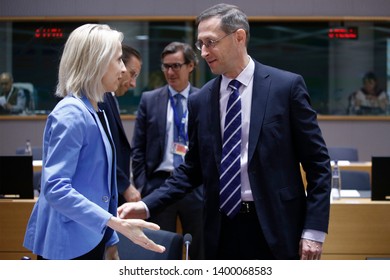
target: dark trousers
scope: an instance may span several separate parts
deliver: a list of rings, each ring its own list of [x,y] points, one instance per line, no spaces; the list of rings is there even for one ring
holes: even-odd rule
[[[258,218],[253,205],[250,212],[237,214],[232,220],[223,214],[221,226],[221,233],[218,251],[217,255],[217,259],[222,260],[253,260],[257,259],[262,260],[273,260],[275,259],[268,246],[259,223]]]

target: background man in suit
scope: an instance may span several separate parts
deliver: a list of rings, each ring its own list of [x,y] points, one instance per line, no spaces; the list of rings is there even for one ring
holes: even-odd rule
[[[17,88],[13,86],[13,78],[11,73],[3,72],[5,73],[0,74],[0,87],[1,91],[0,98],[0,113],[8,113],[15,114],[22,113],[26,106],[26,97],[25,92],[21,89]]]
[[[182,161],[188,145],[187,126],[187,98],[199,89],[190,85],[189,79],[198,62],[195,52],[190,45],[178,42],[172,42],[165,47],[161,55],[161,68],[168,84],[155,90],[143,92],[139,106],[132,143],[133,150],[132,161],[132,169],[136,188],[141,190],[142,196],[146,196],[159,187],[172,172]],[[203,205],[202,188],[198,188],[193,193],[189,194],[183,199],[166,208],[160,213],[152,215],[150,220],[160,225],[161,229],[175,232],[177,218],[179,215],[184,233],[189,233],[194,237],[190,252],[191,259],[202,259],[202,212]]]
[[[116,148],[117,158],[117,167],[116,172],[117,176],[118,198],[118,206],[128,201],[138,201],[141,197],[139,191],[130,183],[130,168],[131,148],[124,129],[120,116],[120,112],[117,97],[122,96],[131,88],[135,88],[137,78],[141,70],[142,62],[141,56],[139,52],[133,48],[125,44],[122,44],[122,59],[125,65],[127,71],[122,76],[119,87],[115,92],[107,92],[104,97],[104,102],[99,104],[99,107],[105,111],[114,143]]]
[[[197,47],[213,73],[220,75],[204,85],[201,90],[189,98],[189,149],[184,162],[160,188],[139,202],[126,204],[118,209],[120,216],[145,218],[148,212],[152,215],[203,181],[205,190],[205,254],[207,259],[319,259],[329,222],[331,169],[329,156],[304,82],[301,76],[261,64],[246,54],[249,37],[249,25],[246,15],[235,5],[219,4],[202,12],[197,18],[198,30]],[[230,169],[225,170],[225,159],[236,152],[236,146],[240,147],[237,158],[229,162]],[[305,170],[308,184],[305,192],[300,171],[300,163]],[[231,139],[235,140],[231,153],[225,154],[225,149]],[[225,135],[233,125],[235,128],[230,139],[225,139]],[[234,190],[226,194],[227,187],[221,183],[226,183],[229,187],[234,185]],[[235,133],[241,129],[237,140]],[[231,96],[236,99],[230,104]],[[242,108],[235,110],[240,103]],[[230,89],[233,79],[235,84]],[[226,180],[228,174],[232,179]]]

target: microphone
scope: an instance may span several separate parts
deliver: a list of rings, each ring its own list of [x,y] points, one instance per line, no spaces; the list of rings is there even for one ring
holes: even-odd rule
[[[189,247],[192,241],[192,235],[188,233],[186,235],[185,233],[183,240],[186,250],[186,260],[188,260]]]

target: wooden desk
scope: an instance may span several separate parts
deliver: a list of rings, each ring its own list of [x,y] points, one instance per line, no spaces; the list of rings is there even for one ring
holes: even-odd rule
[[[351,162],[347,164],[339,164],[340,170],[345,170],[360,171],[364,171],[369,173],[371,179],[371,171],[372,165],[371,161],[367,161],[369,162]]]
[[[16,260],[20,259],[24,256],[28,256],[33,259],[37,257],[30,251],[23,247],[24,236],[28,220],[35,202],[35,200],[16,200],[0,199],[0,260]]]
[[[33,160],[33,170],[34,172],[41,171],[42,169],[42,160]]]
[[[334,202],[331,206],[329,232],[325,241],[322,259],[331,259],[335,260],[342,259],[365,259],[369,257],[386,258],[390,258],[390,202],[384,201],[372,201],[369,199],[360,198],[356,199],[343,199]],[[34,259],[37,257],[22,246],[27,223],[34,204],[36,200],[0,200],[0,259],[17,260],[24,256],[28,256]]]
[[[390,202],[384,201],[374,201],[364,198],[358,198],[356,199],[342,199],[331,204],[329,231],[325,241],[323,252],[322,259],[331,259],[335,260],[344,259],[352,260],[359,259],[363,260],[370,257],[385,258],[390,258],[390,220],[389,216],[390,210]]]

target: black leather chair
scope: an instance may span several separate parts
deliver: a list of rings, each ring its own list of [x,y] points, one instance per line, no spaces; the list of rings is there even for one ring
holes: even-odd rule
[[[33,84],[29,83],[20,82],[16,82],[12,84],[15,87],[23,90],[25,94],[26,100],[26,104],[25,106],[26,112],[30,112],[35,110],[36,104],[35,105],[36,100],[35,99],[36,95],[36,91]]]
[[[355,161],[355,162],[359,161],[358,152],[359,151],[355,148],[351,147],[328,147],[328,152],[331,160],[336,160],[341,161],[339,160]]]
[[[148,250],[134,243],[126,237],[119,233],[118,234],[120,242],[117,244],[119,256],[121,260],[179,260],[183,259],[183,236],[177,233],[161,230],[156,231],[148,229],[144,229],[145,235],[156,243],[165,246],[166,249],[164,253],[159,253]]]
[[[349,190],[353,189],[354,190],[365,191],[369,191],[371,190],[370,177],[369,173],[364,171],[340,170],[341,183],[342,189]]]

